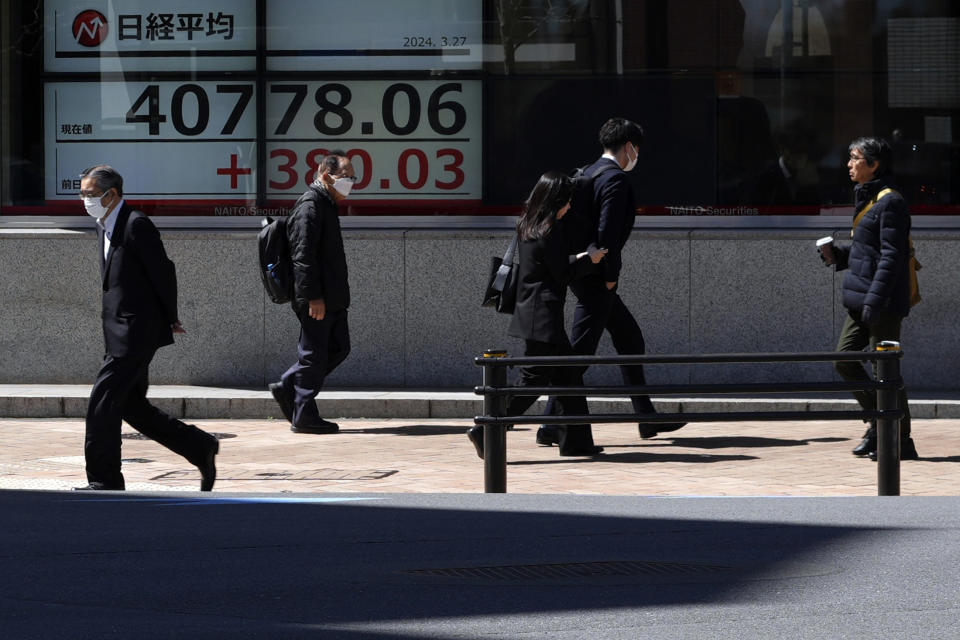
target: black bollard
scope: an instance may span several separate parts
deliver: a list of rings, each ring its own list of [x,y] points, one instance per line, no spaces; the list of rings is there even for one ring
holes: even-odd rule
[[[484,427],[484,493],[506,493],[506,425],[488,425]],[[483,387],[504,387],[507,383],[507,367],[496,361],[507,356],[507,350],[486,350],[483,354],[484,359],[483,372]],[[484,416],[501,417],[506,414],[506,397],[486,394],[483,401]]]
[[[878,496],[900,496],[900,419],[878,418],[877,426]],[[900,373],[900,354],[896,358],[880,359],[877,363],[877,381],[882,382],[897,382],[902,384]],[[887,410],[897,411],[898,407],[898,388],[877,389],[877,408],[882,411]],[[893,341],[882,341],[876,347],[876,352],[900,352],[900,343]]]

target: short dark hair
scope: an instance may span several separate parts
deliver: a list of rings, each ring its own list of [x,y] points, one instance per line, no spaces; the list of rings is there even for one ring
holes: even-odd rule
[[[100,164],[85,169],[81,174],[81,178],[90,177],[100,190],[105,192],[112,188],[116,189],[118,196],[123,197],[123,179],[117,170],[108,165]]]
[[[318,171],[321,172],[325,171],[329,174],[337,173],[348,160],[346,153],[343,150],[335,149],[323,157],[318,167]]]
[[[892,172],[892,147],[885,139],[878,137],[860,137],[851,142],[848,148],[849,153],[855,150],[860,152],[868,164],[879,163],[874,175],[878,177]]]
[[[629,142],[639,147],[643,140],[644,134],[642,127],[637,123],[618,117],[614,117],[609,119],[601,128],[598,135],[600,143],[604,150],[615,152],[619,151],[625,144]]]

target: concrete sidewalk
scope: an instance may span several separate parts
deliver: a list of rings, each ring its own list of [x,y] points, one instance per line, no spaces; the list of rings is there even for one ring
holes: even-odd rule
[[[335,389],[325,390],[316,398],[321,415],[354,418],[470,418],[482,413],[482,399],[471,390],[443,390]],[[266,419],[279,417],[278,406],[266,389],[212,387],[180,385],[151,386],[148,395],[154,404],[171,415],[191,419]],[[27,418],[85,417],[91,385],[24,385],[2,384],[0,388],[0,417]],[[689,397],[654,398],[657,411],[687,413],[702,411],[787,411],[854,410],[858,405],[846,394],[825,395],[816,397],[788,396],[746,398],[717,396],[693,398]],[[935,393],[912,392],[910,399],[912,416],[916,418],[941,418],[960,419],[960,393],[939,392]],[[591,413],[631,412],[627,398],[590,399]],[[543,406],[542,400],[529,413],[539,412]]]
[[[594,425],[595,441],[606,449],[594,458],[560,458],[556,447],[539,447],[534,442],[535,429],[520,426],[508,434],[508,491],[512,493],[678,496],[876,496],[877,464],[849,453],[862,435],[863,424],[831,421],[778,422],[692,423],[678,431],[642,441],[633,425]],[[460,493],[483,492],[483,466],[464,434],[472,420],[424,418],[338,419],[342,432],[334,435],[293,434],[284,420],[194,420],[200,427],[216,434],[221,443],[215,492],[318,492]],[[66,489],[84,484],[83,419],[0,419],[0,489]],[[922,460],[901,462],[901,492],[906,496],[960,495],[960,419],[920,419],[913,422],[913,435]],[[196,491],[200,474],[186,461],[124,426],[123,437],[124,470],[128,491]]]

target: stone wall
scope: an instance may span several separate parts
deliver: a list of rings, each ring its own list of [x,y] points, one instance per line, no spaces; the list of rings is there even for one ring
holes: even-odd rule
[[[843,320],[838,276],[819,262],[812,241],[831,229],[636,229],[626,250],[620,292],[642,326],[649,353],[691,353],[781,351],[832,351]],[[479,306],[490,257],[503,252],[511,236],[508,227],[373,228],[369,220],[344,219],[353,300],[350,312],[352,354],[329,380],[330,387],[407,388],[427,387],[464,388],[479,383],[480,373],[471,360],[486,348],[507,348],[511,354],[522,354],[523,342],[505,335],[509,318]],[[295,359],[298,324],[289,308],[272,304],[265,296],[259,280],[254,227],[222,230],[162,228],[166,247],[178,270],[180,315],[188,333],[158,353],[152,371],[153,383],[260,387],[276,378]],[[91,383],[102,355],[95,235],[92,230],[48,230],[7,228],[0,230],[0,383]],[[960,296],[960,230],[918,230],[913,234],[924,269],[920,273],[924,299],[903,325],[904,376],[912,388],[930,390],[955,389],[960,378],[960,338],[952,309]],[[650,366],[647,379],[653,383],[814,380],[834,377],[823,364]],[[590,371],[588,382],[616,382],[620,377],[609,368]],[[613,352],[606,337],[601,350]]]

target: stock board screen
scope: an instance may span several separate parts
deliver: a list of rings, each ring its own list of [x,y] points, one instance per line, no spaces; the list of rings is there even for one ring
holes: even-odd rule
[[[293,200],[313,181],[320,158],[334,148],[347,152],[359,178],[350,200],[388,203],[426,201],[479,202],[482,196],[482,82],[469,74],[481,68],[481,0],[355,0],[349,3],[293,0],[266,4],[265,23],[258,25],[255,0],[220,2],[48,0],[45,4],[44,106],[45,200],[75,199],[82,169],[101,162],[116,166],[125,177],[125,193],[140,203],[183,206],[196,214],[256,213],[254,202]],[[258,29],[263,30],[265,49],[258,53]],[[336,28],[325,19],[337,15]]]

